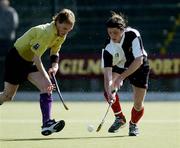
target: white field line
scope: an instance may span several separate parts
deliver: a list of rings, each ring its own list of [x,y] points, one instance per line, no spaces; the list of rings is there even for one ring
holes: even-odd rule
[[[0,124],[3,123],[12,124],[16,123],[19,124],[30,123],[28,124],[37,123],[41,123],[41,120],[33,119],[0,119]],[[143,120],[140,122],[145,123],[150,123],[154,124],[161,123],[165,124],[174,123],[178,123],[178,124],[180,123],[180,119],[174,119],[170,120],[162,119],[157,120],[153,119],[155,120]],[[101,122],[101,118],[100,120],[83,120],[79,119],[81,120],[76,119],[78,120],[66,119],[68,120],[64,120],[68,123],[97,123]],[[111,120],[106,120],[105,122],[110,123],[114,122]]]

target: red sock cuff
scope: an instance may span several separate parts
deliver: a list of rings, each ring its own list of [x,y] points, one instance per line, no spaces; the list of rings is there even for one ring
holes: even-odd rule
[[[138,123],[139,119],[140,120],[144,113],[144,107],[139,111],[137,111],[133,106],[131,113],[131,123],[135,123],[134,124]]]

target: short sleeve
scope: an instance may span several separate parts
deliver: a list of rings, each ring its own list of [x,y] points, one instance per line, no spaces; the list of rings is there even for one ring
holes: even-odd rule
[[[38,56],[42,56],[43,52],[44,53],[47,48],[43,42],[43,40],[41,39],[35,39],[33,40],[32,40],[30,44],[31,44],[31,49],[34,53],[34,54]]]
[[[143,55],[143,45],[141,43],[141,38],[139,37],[137,37],[133,40],[132,45],[132,49],[134,57],[138,57]]]
[[[103,56],[104,65],[103,63],[104,67],[112,67],[113,65],[113,58],[111,54],[106,50],[105,49],[102,56]]]
[[[39,56],[43,56],[41,55],[46,51],[47,47],[47,45],[46,41],[47,35],[45,34],[43,29],[39,27],[35,27],[31,29],[31,33],[33,37],[30,42],[31,49],[35,55]]]

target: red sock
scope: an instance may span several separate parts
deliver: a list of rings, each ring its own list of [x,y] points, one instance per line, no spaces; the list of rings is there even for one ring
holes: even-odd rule
[[[144,113],[144,107],[139,111],[138,111],[133,107],[131,111],[131,123],[134,123],[135,124],[140,120]]]
[[[116,101],[113,103],[111,107],[116,117],[118,117],[123,118],[124,116],[122,112],[121,107],[119,100],[118,94],[116,92],[115,98],[116,96]],[[107,101],[108,101],[107,94],[108,93],[104,92],[104,95]]]

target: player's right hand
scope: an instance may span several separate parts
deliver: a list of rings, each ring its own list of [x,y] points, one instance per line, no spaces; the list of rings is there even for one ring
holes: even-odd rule
[[[47,89],[48,94],[52,93],[52,92],[54,89],[55,88],[53,84],[52,84],[48,86]]]
[[[49,76],[45,78],[48,80],[45,82],[45,87],[48,94],[51,94],[55,87],[54,84],[53,85],[49,77]]]

